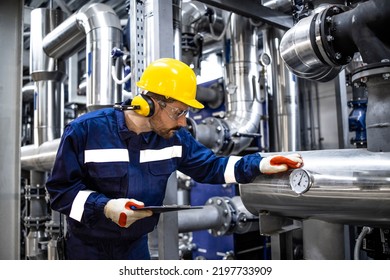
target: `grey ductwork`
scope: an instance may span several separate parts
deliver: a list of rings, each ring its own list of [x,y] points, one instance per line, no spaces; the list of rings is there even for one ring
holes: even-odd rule
[[[78,51],[82,46],[86,35],[86,45],[87,97],[87,104],[88,110],[93,110],[100,107],[111,105],[121,100],[121,89],[120,85],[116,85],[111,76],[111,67],[112,63],[111,56],[111,50],[115,47],[120,48],[122,41],[122,30],[119,19],[111,7],[101,4],[87,4],[57,27],[44,38],[43,47],[46,53],[50,56],[56,58],[66,58]]]

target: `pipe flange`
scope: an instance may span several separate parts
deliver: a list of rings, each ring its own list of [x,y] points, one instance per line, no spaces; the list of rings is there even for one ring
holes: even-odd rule
[[[196,135],[197,133],[196,129],[197,125],[195,121],[191,118],[188,118],[187,116],[186,121],[186,125],[187,123],[186,127],[187,129],[194,138],[198,137]]]
[[[220,226],[219,228],[209,229],[209,233],[213,235],[214,236],[220,236],[231,233],[235,226],[235,209],[232,203],[231,202],[231,198],[227,197],[212,197],[214,198],[210,198],[207,202],[206,205],[211,205],[215,207],[219,211],[221,220]]]
[[[348,53],[342,53],[336,49],[334,38],[332,34],[334,29],[334,25],[332,20],[333,16],[343,13],[351,9],[347,6],[339,5],[334,5],[324,10],[318,15],[316,23],[316,36],[320,36],[321,40],[321,44],[317,39],[317,43],[321,45],[320,51],[323,57],[329,65],[336,66],[345,65],[351,62],[354,52]]]
[[[210,148],[214,153],[219,154],[229,152],[230,134],[229,128],[225,121],[221,119],[213,117],[209,117],[204,119],[200,125],[198,125],[198,131],[201,125],[205,125],[204,126],[208,127],[208,136],[202,135],[198,135],[200,142]],[[206,139],[206,141],[200,140],[202,139]]]
[[[352,79],[352,83],[360,83],[364,84],[367,83],[369,77],[380,76],[385,80],[389,80],[390,78],[390,62],[380,62],[378,63],[372,63],[361,67],[356,70],[352,76],[351,81]]]

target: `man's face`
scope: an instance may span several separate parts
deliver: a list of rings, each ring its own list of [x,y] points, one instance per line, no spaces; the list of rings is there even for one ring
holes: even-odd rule
[[[172,103],[167,103],[160,101],[153,100],[156,106],[156,111],[154,115],[150,119],[150,123],[153,131],[162,137],[168,139],[172,137],[176,131],[182,127],[186,126],[186,115],[188,108],[188,106],[180,102],[176,101]]]

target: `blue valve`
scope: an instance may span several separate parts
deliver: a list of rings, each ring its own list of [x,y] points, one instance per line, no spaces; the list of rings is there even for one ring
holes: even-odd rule
[[[124,54],[124,53],[121,49],[114,47],[111,52],[111,57],[116,58],[122,57]]]

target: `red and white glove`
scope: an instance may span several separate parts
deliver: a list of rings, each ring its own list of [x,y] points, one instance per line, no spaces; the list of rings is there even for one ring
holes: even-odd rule
[[[110,219],[121,227],[125,227],[127,228],[136,221],[143,218],[151,216],[153,214],[151,210],[139,211],[133,211],[130,207],[143,208],[145,203],[132,199],[120,198],[118,199],[112,199],[108,201],[104,208],[104,213],[106,217]]]
[[[303,160],[300,154],[293,154],[284,156],[278,155],[270,156],[263,158],[260,162],[260,171],[265,174],[272,174],[286,171],[290,168],[299,168],[304,165],[303,164]]]

